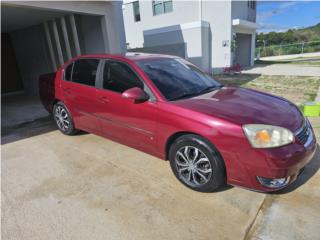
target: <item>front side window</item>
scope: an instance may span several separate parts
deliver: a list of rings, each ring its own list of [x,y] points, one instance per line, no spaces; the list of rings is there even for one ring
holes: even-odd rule
[[[153,2],[152,0],[153,14],[153,15],[157,15],[165,13],[171,12],[173,11],[173,7],[172,0],[154,0]]]
[[[137,61],[137,63],[141,69],[145,72],[150,79],[156,86],[162,94],[168,100],[175,100],[194,96],[198,95],[203,94],[221,86],[219,83],[214,80],[208,75],[204,73],[192,64],[182,59],[178,58],[175,59],[171,58],[160,58],[162,59],[145,60],[141,60]]]
[[[90,86],[95,86],[95,82],[98,65],[100,60],[96,59],[78,59],[74,64],[72,74],[72,82],[74,82]]]
[[[106,61],[103,74],[103,88],[109,90],[114,91],[120,93],[122,93],[128,89],[135,87],[140,87],[138,88],[144,89],[144,85],[133,71],[124,63],[113,61]]]
[[[141,20],[140,16],[140,12],[139,1],[134,2],[131,4],[133,4],[133,8],[134,20],[135,22],[139,22]]]

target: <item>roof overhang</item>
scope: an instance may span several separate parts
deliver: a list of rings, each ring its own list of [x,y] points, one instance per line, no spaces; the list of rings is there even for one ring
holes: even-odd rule
[[[254,30],[258,28],[260,26],[254,22],[249,21],[242,19],[233,19],[232,22],[232,26],[243,28],[251,29]]]

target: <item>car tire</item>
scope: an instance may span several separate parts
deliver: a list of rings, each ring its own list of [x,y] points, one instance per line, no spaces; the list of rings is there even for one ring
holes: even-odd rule
[[[203,192],[213,192],[226,183],[225,165],[221,156],[214,146],[209,141],[202,137],[192,134],[188,134],[180,137],[174,141],[170,148],[169,154],[170,166],[177,179],[186,186],[196,191]]]
[[[58,128],[63,134],[68,135],[74,135],[79,132],[79,130],[75,128],[75,126],[71,115],[67,108],[63,103],[64,102],[58,102],[54,105],[53,110],[53,116],[56,124]]]

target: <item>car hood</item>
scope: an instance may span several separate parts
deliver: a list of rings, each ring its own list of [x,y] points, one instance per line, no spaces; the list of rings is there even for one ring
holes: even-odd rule
[[[176,101],[171,103],[179,106],[198,112],[225,120],[241,125],[246,124],[264,124],[280,126],[284,127],[292,131],[296,131],[303,123],[303,117],[295,105],[284,99],[279,97],[249,89],[233,87],[225,87],[206,94],[191,98]]]

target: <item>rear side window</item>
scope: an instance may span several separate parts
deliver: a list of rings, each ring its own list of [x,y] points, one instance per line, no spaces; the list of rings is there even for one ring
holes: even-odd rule
[[[72,71],[73,63],[70,64],[70,66],[69,64],[65,70],[64,75],[64,80],[69,81],[71,80]]]
[[[117,92],[121,93],[127,90],[128,89],[135,87],[140,87],[138,88],[144,89],[144,85],[137,76],[130,68],[130,67],[123,63],[119,62],[107,61],[105,65],[104,71],[103,74],[103,88],[106,89]]]
[[[74,82],[90,86],[95,86],[95,82],[98,64],[99,64],[99,60],[97,59],[80,59],[75,62],[73,67],[72,76],[72,82]]]

